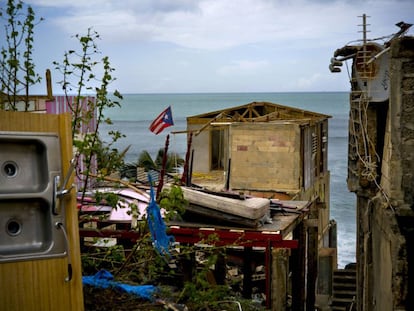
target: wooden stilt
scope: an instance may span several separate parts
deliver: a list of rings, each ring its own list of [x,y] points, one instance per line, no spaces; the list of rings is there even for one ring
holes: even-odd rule
[[[289,259],[289,249],[283,248],[277,248],[272,250],[272,292],[271,290],[272,311],[284,311],[287,309],[288,273],[289,269],[288,265]]]
[[[291,262],[292,268],[292,310],[300,311],[304,311],[306,293],[305,288],[302,284],[305,284],[306,268],[305,270],[306,256],[306,233],[305,226],[302,221],[293,231],[293,238],[298,241],[299,248],[292,250]]]
[[[306,310],[315,310],[316,294],[316,284],[318,272],[318,215],[318,211],[317,204],[313,204],[311,207],[310,219],[306,220],[305,223],[308,228],[308,236],[307,269],[307,277],[306,284],[307,288],[306,299]]]

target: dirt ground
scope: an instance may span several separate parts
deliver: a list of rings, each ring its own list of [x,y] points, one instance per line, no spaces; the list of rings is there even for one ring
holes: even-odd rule
[[[146,311],[155,311],[159,310],[170,311],[191,311],[195,310],[199,311],[201,310],[193,308],[191,305],[186,306],[184,305],[171,303],[166,300],[164,300],[160,297],[155,298],[154,303],[116,290],[108,289],[101,289],[89,286],[84,286],[83,290],[84,292],[84,311],[135,311],[139,310]],[[227,304],[222,308],[204,308],[200,311],[210,311],[218,310],[237,311],[241,310],[250,311],[262,311],[267,309],[263,307],[244,301],[243,303],[242,301],[243,307],[233,302]]]

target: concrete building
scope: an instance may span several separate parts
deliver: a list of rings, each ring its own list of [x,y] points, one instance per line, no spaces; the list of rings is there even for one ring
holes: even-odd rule
[[[268,197],[298,198],[303,199],[308,190],[314,186],[316,181],[323,179],[329,185],[329,173],[327,165],[328,120],[330,116],[275,104],[266,102],[253,102],[248,104],[219,111],[211,112],[187,118],[187,131],[194,133],[192,140],[193,156],[193,172],[209,173],[215,171],[220,171],[225,174],[228,185],[232,190],[252,192],[259,192]],[[329,188],[322,190],[312,189],[324,202]]]
[[[310,212],[303,222],[292,225],[290,229],[294,239],[299,240],[299,250],[294,253],[292,265],[294,277],[304,281],[300,284],[296,283],[293,310],[305,310],[300,302],[306,300],[306,309],[313,309],[317,299],[323,297],[327,303],[332,293],[332,274],[336,266],[336,223],[330,220],[329,190],[330,174],[327,163],[328,145],[328,120],[331,116],[266,102],[253,102],[249,104],[187,117],[188,138],[191,143],[192,165],[190,169],[193,183],[205,185],[212,176],[220,177],[214,181],[219,184],[219,188],[262,197],[290,201],[304,201],[310,204]],[[303,298],[305,295],[314,299]]]
[[[357,275],[356,310],[414,310],[414,247],[414,157],[414,38],[403,35],[410,25],[401,22],[396,25],[402,29],[385,44],[377,44],[364,38],[361,45],[343,47],[335,52],[335,61],[348,59],[352,59],[352,73],[350,101],[348,179],[348,189],[356,194],[357,221]]]

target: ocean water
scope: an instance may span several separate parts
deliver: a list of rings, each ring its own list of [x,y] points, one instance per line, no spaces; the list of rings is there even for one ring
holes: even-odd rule
[[[106,110],[104,115],[114,121],[112,126],[101,126],[101,134],[104,140],[108,140],[107,132],[112,129],[118,130],[126,136],[115,145],[120,150],[130,146],[125,158],[126,162],[136,162],[141,151],[145,150],[154,156],[160,148],[164,148],[166,136],[170,134],[169,152],[178,152],[184,157],[186,150],[186,134],[172,133],[186,130],[186,117],[231,107],[243,105],[255,101],[265,101],[330,115],[328,139],[328,165],[331,175],[331,218],[337,222],[338,250],[338,266],[342,267],[351,262],[355,262],[356,218],[355,214],[356,198],[354,194],[349,192],[346,185],[347,171],[347,159],[349,96],[347,92],[314,92],[310,93],[208,93],[186,94],[126,94],[121,102],[121,108],[114,108]],[[167,106],[171,106],[174,121],[174,125],[166,129],[158,136],[147,130],[150,124]]]

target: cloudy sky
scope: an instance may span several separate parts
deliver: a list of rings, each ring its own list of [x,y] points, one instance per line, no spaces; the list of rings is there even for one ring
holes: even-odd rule
[[[108,56],[112,66],[116,69],[114,75],[117,79],[111,87],[123,93],[255,92],[316,91],[348,91],[349,85],[346,70],[339,74],[330,73],[328,66],[334,51],[351,41],[361,39],[361,14],[368,14],[369,39],[391,35],[399,30],[394,24],[402,20],[414,24],[414,1],[408,0],[192,0],[25,0],[35,9],[36,16],[45,18],[35,29],[35,60],[38,72],[43,73],[46,68],[52,69],[53,80],[57,81],[62,78],[53,68],[52,61],[62,62],[65,51],[80,48],[73,36],[77,34],[84,35],[91,26],[101,37],[97,44],[103,56]],[[54,85],[54,94],[61,94],[60,87]],[[0,4],[4,7],[6,0],[0,0]],[[408,34],[414,34],[413,28]]]

